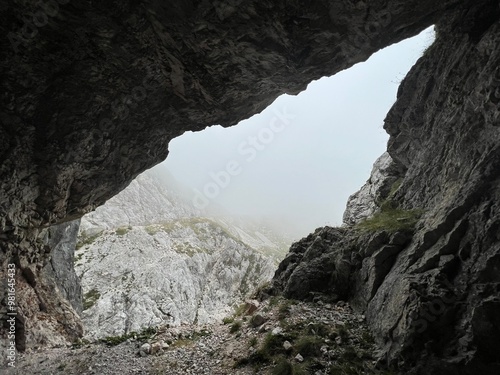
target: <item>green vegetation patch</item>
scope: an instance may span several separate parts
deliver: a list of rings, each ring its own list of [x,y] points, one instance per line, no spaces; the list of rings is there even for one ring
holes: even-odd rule
[[[209,336],[213,333],[207,330],[203,329],[199,331],[194,332],[187,336],[182,337],[182,335],[179,335],[178,339],[171,343],[170,348],[175,348],[192,346],[198,340],[203,337]]]
[[[272,370],[271,375],[304,375],[308,373],[306,364],[301,365],[292,363],[283,358],[278,361],[276,365]]]
[[[279,319],[283,319],[287,317],[291,310],[291,307],[296,304],[298,302],[292,299],[286,299],[281,302],[281,303],[278,310],[279,316],[278,314]]]
[[[102,232],[100,232],[96,234],[91,236],[87,236],[83,235],[78,238],[76,245],[76,251],[84,246],[92,244],[97,238],[101,236]]]
[[[295,342],[294,348],[297,352],[306,357],[315,356],[321,355],[320,349],[323,342],[319,337],[315,336],[302,336]]]
[[[415,226],[423,213],[422,210],[406,210],[384,206],[382,206],[380,211],[376,213],[371,217],[361,222],[357,225],[357,229],[368,231],[385,231],[393,233],[393,232],[402,231],[411,232],[414,230]]]
[[[160,231],[161,231],[161,227],[160,227],[156,225],[145,226],[145,230],[149,235],[153,236]]]
[[[241,328],[242,326],[242,322],[238,320],[239,321],[234,321],[230,328],[230,333],[234,333],[238,332]]]
[[[254,337],[251,337],[248,343],[248,347],[251,348],[249,347],[254,347],[258,344],[258,340],[257,337],[253,336]]]
[[[118,228],[115,230],[115,234],[119,236],[122,236],[128,233],[132,228],[132,227],[128,226],[130,227],[122,227]]]
[[[100,293],[95,289],[92,289],[83,295],[83,310],[86,310],[92,307],[97,301],[100,297]]]
[[[418,209],[407,210],[400,208],[397,202],[394,198],[395,195],[403,183],[403,179],[401,178],[393,183],[386,198],[378,203],[380,210],[371,217],[364,220],[357,225],[358,229],[372,232],[379,231],[386,231],[391,233],[399,231],[409,232],[413,232],[417,223],[424,212]]]
[[[390,199],[391,199],[399,189],[401,186],[403,182],[403,178],[399,178],[392,184],[389,192],[387,196],[389,200]]]
[[[81,253],[75,254],[74,259],[74,263],[75,263],[79,262],[82,258],[83,256],[83,252],[79,252]]]
[[[109,336],[101,339],[98,341],[104,343],[109,346],[115,346],[120,344],[130,339],[134,338],[140,341],[145,341],[149,339],[156,334],[156,329],[152,327],[148,327],[140,332],[132,332],[119,336]]]
[[[296,375],[314,373],[318,370],[325,370],[332,374],[353,375],[381,375],[390,374],[373,368],[373,348],[374,340],[370,333],[354,324],[329,324],[322,322],[311,322],[303,321],[287,322],[285,318],[280,324],[283,331],[279,334],[267,333],[261,340],[256,337],[252,337],[247,346],[256,348],[251,354],[236,361],[234,367],[252,366],[256,370],[269,365],[271,374],[287,374]],[[331,349],[335,349],[337,353],[336,360],[328,364],[318,359],[322,357],[321,347],[326,344]],[[288,312],[295,301],[282,299],[275,302],[278,309],[283,315]],[[298,354],[304,357],[304,363],[298,363],[294,358]],[[342,339],[340,344],[335,343],[338,336]],[[284,345],[286,340],[290,343],[290,348]]]
[[[246,304],[244,303],[239,305],[235,308],[234,316],[236,317],[241,316],[246,312],[247,308]]]

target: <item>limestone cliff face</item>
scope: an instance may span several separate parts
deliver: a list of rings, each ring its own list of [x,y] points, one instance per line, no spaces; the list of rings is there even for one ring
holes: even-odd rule
[[[19,348],[28,340],[35,344],[50,341],[56,332],[68,336],[78,335],[78,323],[71,316],[72,307],[54,288],[48,288],[42,270],[51,258],[42,227],[77,218],[105,202],[128,184],[137,174],[166,157],[168,141],[186,130],[197,130],[216,123],[230,125],[261,110],[281,93],[298,93],[312,80],[335,73],[369,57],[376,50],[410,36],[435,22],[438,26],[437,40],[402,83],[397,102],[386,119],[391,159],[404,169],[402,182],[383,202],[375,202],[386,217],[375,214],[378,223],[392,213],[391,231],[382,231],[375,221],[365,223],[364,232],[346,228],[337,230],[326,228],[297,246],[276,277],[287,293],[309,293],[292,281],[295,268],[307,276],[310,261],[333,254],[322,274],[338,295],[347,298],[364,311],[390,362],[411,365],[425,359],[441,368],[434,373],[499,373],[497,351],[499,344],[499,162],[499,12],[497,0],[432,0],[318,1],[172,1],[167,3],[153,0],[109,2],[59,1],[57,7],[40,7],[40,1],[10,1],[0,6],[0,29],[5,37],[0,40],[1,97],[0,118],[0,215],[1,279],[6,280],[6,263],[15,262],[19,289]],[[309,282],[310,290],[323,289],[322,283]],[[409,226],[419,213],[420,222]]]
[[[346,209],[343,216],[343,223],[348,226],[356,224],[365,219],[371,216],[378,210],[380,203],[384,200],[398,187],[404,173],[403,167],[394,162],[388,152],[384,152],[375,162],[369,179],[363,187],[357,192],[351,195],[348,200]]]
[[[102,206],[85,216],[80,225],[80,237],[91,237],[105,230],[113,230],[119,228],[125,228],[129,226],[142,226],[162,222],[167,222],[183,218],[203,217],[204,213],[197,209],[183,197],[182,189],[166,169],[159,166],[141,174],[125,189],[118,195],[109,200]]]
[[[31,259],[31,264],[22,258],[22,254],[15,254],[13,258],[3,260],[2,269],[4,273],[0,272],[6,281],[7,263],[15,264],[16,268],[15,286],[16,310],[16,346],[18,350],[35,347],[63,345],[75,340],[82,335],[83,329],[79,314],[82,310],[82,293],[80,284],[74,269],[74,254],[80,219],[72,222],[60,224],[41,231],[33,240],[31,244],[25,239],[23,245],[27,249],[37,248],[44,257]],[[3,295],[0,306],[0,313],[4,323],[7,312],[7,299]],[[7,343],[6,330],[1,330],[0,335],[0,349],[3,353]]]
[[[229,220],[204,217],[173,188],[173,181],[164,177],[165,172],[154,169],[141,175],[124,190],[95,211],[83,217],[77,247],[75,269],[81,280],[84,294],[82,318],[87,339],[94,339],[140,331],[144,328],[158,325],[201,324],[212,323],[231,314],[235,305],[240,303],[260,285],[272,278],[277,262],[273,259],[276,253],[284,254],[286,248],[278,241],[265,237],[262,233],[229,224]]]
[[[92,339],[138,331],[149,326],[212,323],[232,314],[234,306],[242,301],[260,285],[272,278],[276,265],[270,259],[232,237],[222,227],[207,219],[194,219],[171,222],[167,224],[144,227],[134,227],[122,235],[120,231],[103,233],[89,245],[84,246],[77,251],[76,271],[81,276],[84,293],[84,309],[82,317],[85,329],[85,337]]]
[[[402,180],[393,186],[389,195],[379,185],[374,193],[365,194],[371,187],[370,182],[357,194],[368,200],[367,207],[377,207],[377,212],[369,219],[354,226],[341,229],[324,228],[294,245],[275,276],[275,288],[291,296],[307,298],[314,292],[326,292],[349,301],[364,312],[390,364],[404,368],[416,367],[415,372],[443,374],[497,374],[500,370],[498,351],[500,344],[500,291],[500,236],[500,78],[500,27],[498,2],[494,1],[473,8],[437,25],[438,38],[404,80],[398,94],[398,99],[385,120],[385,128],[390,135],[388,151],[392,159],[403,169]],[[421,217],[410,229],[406,223],[412,218]],[[354,222],[352,213],[348,212],[348,223]]]

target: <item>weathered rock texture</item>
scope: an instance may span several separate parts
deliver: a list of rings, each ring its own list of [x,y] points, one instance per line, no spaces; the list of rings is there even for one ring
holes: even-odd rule
[[[18,350],[23,350],[28,347],[61,345],[76,340],[83,332],[82,323],[78,314],[82,309],[82,294],[80,284],[74,269],[74,254],[77,234],[79,226],[79,220],[58,225],[42,230],[36,238],[32,238],[30,242],[25,238],[19,246],[24,249],[39,250],[40,258],[24,258],[22,253],[14,253],[12,258],[2,258],[2,268],[0,272],[2,278],[2,286],[7,281],[7,264],[12,263],[16,264],[15,295],[17,305],[16,314],[16,345]],[[2,295],[0,310],[4,324],[7,311],[7,301],[6,296]],[[0,333],[0,349],[5,354],[6,333],[3,329]]]
[[[166,177],[163,168],[154,168],[142,174],[125,189],[96,210],[82,217],[75,267],[81,279],[84,294],[82,319],[84,324],[86,338],[95,339],[110,336],[118,336],[153,326],[214,323],[233,313],[235,305],[239,304],[265,282],[271,279],[277,264],[273,254],[279,253],[283,257],[287,247],[249,228],[235,226],[217,218],[202,217],[201,212],[193,207],[192,203],[177,192],[172,179]]]
[[[52,280],[61,293],[64,298],[68,300],[77,313],[81,313],[82,309],[82,291],[79,278],[76,274],[74,266],[75,248],[79,230],[80,220],[70,222],[53,226],[46,231],[47,235],[46,239],[47,245],[51,251],[50,261],[44,268],[41,275],[47,280]]]
[[[375,193],[370,192],[370,181],[358,194],[386,213],[399,214],[386,207],[420,211],[424,214],[413,231],[365,231],[361,225],[340,229],[324,228],[294,245],[275,276],[275,288],[292,297],[309,298],[312,292],[326,292],[348,300],[358,309],[363,311],[390,364],[413,369],[418,374],[496,374],[500,372],[499,350],[500,346],[500,107],[500,27],[498,1],[479,5],[465,12],[457,12],[437,25],[438,38],[404,80],[398,94],[398,99],[385,120],[385,128],[390,135],[388,151],[396,164],[404,171],[401,183],[397,181],[389,195],[379,187]],[[372,220],[381,220],[376,214]]]
[[[240,303],[265,282],[271,279],[276,266],[272,260],[232,237],[221,227],[209,219],[198,219],[173,221],[162,225],[153,225],[146,227],[133,227],[125,233],[105,231],[91,243],[78,250],[76,268],[81,277],[84,290],[84,311],[82,317],[85,329],[85,337],[91,339],[121,335],[153,326],[213,323],[233,314],[236,305]]]
[[[452,371],[469,367],[469,373],[492,373],[498,356],[499,214],[499,113],[499,50],[498,1],[432,0],[318,1],[182,1],[100,2],[59,0],[59,6],[43,8],[35,1],[10,1],[1,6],[0,27],[5,37],[0,40],[2,106],[0,110],[0,234],[3,266],[13,260],[18,266],[19,285],[26,285],[26,293],[19,292],[20,316],[28,316],[27,297],[40,292],[40,272],[49,257],[38,236],[38,228],[81,216],[124,188],[138,173],[166,157],[168,140],[186,130],[198,130],[215,123],[230,125],[266,107],[279,93],[299,93],[311,80],[335,73],[365,59],[378,49],[413,35],[433,23],[438,23],[438,39],[404,81],[396,104],[387,118],[386,128],[391,136],[388,150],[393,160],[406,170],[404,180],[393,198],[404,209],[419,208],[425,213],[410,243],[381,234],[369,249],[358,245],[359,263],[353,262],[353,278],[363,273],[364,257],[385,250],[378,258],[387,272],[379,273],[377,260],[368,257],[367,276],[348,290],[371,290],[365,303],[360,303],[393,364],[400,353],[407,364],[426,354],[447,360]],[[425,320],[427,328],[415,336],[411,331],[412,322],[421,320],[418,312],[446,299],[444,312]],[[54,307],[63,303],[53,296]]]
[[[166,158],[168,141],[188,130],[198,130],[213,124],[231,125],[263,109],[281,93],[299,93],[311,80],[335,73],[367,58],[378,49],[413,35],[435,22],[461,1],[402,0],[362,2],[326,1],[305,2],[247,1],[145,1],[95,2],[82,0],[47,2],[13,0],[1,5],[0,20],[1,101],[0,116],[0,234],[2,263],[15,261],[24,284],[34,286],[43,266],[49,259],[38,237],[38,228],[77,218],[100,205],[122,189],[140,172]]]
[[[384,152],[375,162],[369,179],[366,183],[360,190],[349,197],[343,217],[343,221],[344,225],[353,225],[371,216],[378,210],[380,203],[398,188],[404,174],[404,170],[401,166],[394,162],[388,152]]]

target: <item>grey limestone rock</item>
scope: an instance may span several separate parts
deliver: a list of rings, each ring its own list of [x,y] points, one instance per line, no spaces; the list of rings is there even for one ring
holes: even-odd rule
[[[273,255],[280,245],[267,240],[266,244],[276,248],[270,252],[253,248],[243,241],[251,239],[250,243],[255,245],[260,237],[241,227],[232,227],[227,220],[205,217],[178,193],[172,186],[172,181],[165,181],[164,171],[154,169],[140,176],[123,191],[95,211],[83,217],[76,254],[76,271],[82,281],[84,296],[84,309],[82,317],[85,328],[85,337],[93,340],[108,336],[116,336],[140,331],[146,327],[157,326],[212,323],[232,314],[233,308],[263,283],[270,280],[276,266]]]
[[[389,194],[394,193],[393,189],[397,188],[399,183],[404,175],[404,168],[393,161],[388,152],[384,152],[375,162],[369,179],[366,183],[360,190],[349,197],[343,217],[343,221],[344,225],[350,226],[354,225],[371,216],[378,210],[382,201],[387,198]]]
[[[319,291],[332,295],[338,288],[346,292],[345,296],[356,309],[365,313],[367,321],[383,350],[384,360],[408,373],[471,374],[497,374],[500,370],[498,352],[491,349],[500,347],[498,315],[500,316],[499,272],[500,248],[500,113],[499,109],[500,97],[500,12],[497,2],[483,2],[466,11],[451,12],[455,16],[443,20],[436,26],[438,38],[412,69],[401,85],[396,102],[385,120],[385,128],[390,135],[388,154],[404,170],[399,187],[392,198],[400,211],[419,210],[423,214],[412,231],[394,232],[394,228],[381,229],[371,232],[355,225],[344,228],[344,234],[333,239],[325,235],[334,229],[324,228],[296,243],[280,266],[274,280],[275,288],[305,299],[313,292]],[[373,185],[381,178],[374,178],[350,202],[346,216],[348,224],[354,224],[367,207],[369,212],[376,206],[378,197],[384,197],[383,184]],[[338,268],[346,259],[349,265],[349,277],[345,278]],[[339,279],[345,284],[327,281]],[[319,234],[321,238],[316,245],[315,237]],[[379,176],[377,164],[374,173]],[[314,257],[305,257],[309,251]]]

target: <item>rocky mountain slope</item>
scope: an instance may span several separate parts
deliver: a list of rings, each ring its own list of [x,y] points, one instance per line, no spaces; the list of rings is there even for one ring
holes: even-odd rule
[[[240,307],[238,312],[221,322],[201,327],[186,326],[174,327],[161,326],[154,329],[92,343],[84,343],[71,347],[31,353],[21,356],[18,368],[6,372],[7,375],[32,373],[38,375],[61,374],[88,375],[138,374],[201,375],[301,375],[312,374],[319,375],[336,374],[394,375],[394,373],[376,369],[376,348],[362,316],[353,312],[350,306],[344,302],[332,303],[319,299],[314,302],[300,302],[274,297],[261,302],[254,301]]]
[[[260,232],[240,226],[232,226],[229,219],[214,219],[202,217],[202,213],[185,200],[165,171],[156,168],[141,175],[127,188],[95,211],[82,218],[75,257],[75,270],[81,281],[84,295],[82,316],[85,329],[85,337],[92,340],[108,336],[118,336],[156,325],[204,324],[220,320],[232,310],[234,304],[242,300],[260,285],[270,280],[277,264],[274,255],[279,254],[284,255],[287,246],[282,243],[275,243]]]

